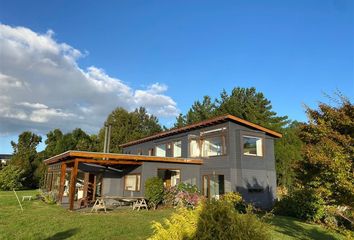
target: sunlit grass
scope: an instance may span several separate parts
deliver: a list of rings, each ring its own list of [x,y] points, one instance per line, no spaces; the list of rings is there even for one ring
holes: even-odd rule
[[[15,196],[13,192],[0,192],[0,239],[107,239],[145,239],[152,234],[151,224],[152,220],[159,221],[167,217],[174,211],[171,209],[164,209],[153,211],[148,211],[144,210],[137,212],[130,209],[120,209],[106,213],[71,212],[57,205],[48,205],[38,200],[26,201],[22,202],[24,211],[22,212]],[[339,235],[328,231],[320,226],[304,223],[291,218],[277,216],[272,219],[273,228],[272,233],[274,239],[341,239]],[[39,191],[18,191],[20,202],[25,194],[35,196]]]

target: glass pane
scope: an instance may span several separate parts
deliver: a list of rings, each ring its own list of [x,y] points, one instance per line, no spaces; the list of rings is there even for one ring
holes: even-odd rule
[[[224,175],[211,175],[210,178],[210,196],[213,198],[219,199],[222,194],[224,194]]]
[[[165,157],[166,155],[166,146],[167,145],[163,144],[156,147],[156,156]]]
[[[243,152],[245,155],[249,155],[262,156],[262,140],[261,138],[253,137],[243,137]]]
[[[203,176],[203,194],[205,197],[209,197],[209,177],[207,176]]]
[[[178,142],[174,142],[173,151],[173,156],[176,157],[181,157],[181,145],[182,145],[181,141],[176,141]]]
[[[159,169],[158,169],[158,177],[162,179],[164,183],[164,187],[168,188],[171,187],[176,186],[180,181],[180,170]]]
[[[199,145],[197,140],[191,140],[190,143],[190,157],[198,157],[200,156],[200,152]]]
[[[134,191],[136,191],[136,184],[137,179],[136,175],[126,175],[125,180],[125,190]]]
[[[223,155],[222,146],[222,138],[221,136],[217,136],[219,137],[208,138],[203,141],[203,155],[204,157],[213,156]]]

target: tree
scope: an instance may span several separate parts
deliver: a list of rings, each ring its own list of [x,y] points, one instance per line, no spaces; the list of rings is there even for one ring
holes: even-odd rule
[[[257,92],[254,87],[248,88],[243,88],[237,87],[232,90],[231,95],[228,95],[224,89],[220,95],[220,99],[217,99],[216,101],[218,105],[217,110],[217,115],[230,114],[263,126],[277,131],[281,131],[288,123],[287,116],[277,116],[276,112],[273,112],[271,102],[261,92]]]
[[[354,203],[354,106],[347,98],[337,93],[339,97],[338,106],[331,106],[324,103],[320,103],[317,109],[310,109],[308,106],[306,110],[309,120],[309,122],[301,127],[300,137],[305,144],[303,153],[304,159],[298,167],[299,181],[304,187],[313,189],[322,194],[327,203],[342,204],[349,205],[353,207]]]
[[[39,178],[35,173],[36,170],[41,161],[38,157],[37,153],[36,148],[41,141],[41,137],[29,131],[25,131],[19,135],[18,143],[11,141],[11,144],[14,150],[14,154],[11,159],[10,164],[17,167],[23,173],[24,177],[22,180],[22,186],[29,188],[34,188],[38,186]]]
[[[24,170],[19,169],[17,166],[11,165],[7,165],[9,166],[5,166],[0,172],[0,190],[6,191],[15,189],[16,190],[21,189],[22,187],[22,183],[24,175]]]
[[[291,188],[295,179],[296,179],[295,169],[299,163],[302,159],[302,152],[303,143],[300,138],[299,135],[301,123],[295,121],[290,123],[287,127],[283,128],[281,132],[282,132],[283,137],[275,142],[275,157],[276,163],[277,181],[278,185],[283,186],[287,188]]]
[[[98,139],[96,135],[89,135],[79,128],[76,128],[71,132],[63,134],[60,129],[55,129],[47,134],[47,138],[45,142],[46,143],[46,147],[44,151],[44,158],[48,158],[64,152],[69,150],[92,151],[98,151]]]
[[[198,101],[194,102],[190,109],[187,113],[185,122],[187,125],[202,121],[213,117],[217,115],[215,102],[212,102],[211,98],[208,96],[204,96],[202,102]]]
[[[158,120],[155,116],[147,114],[146,109],[142,107],[132,112],[129,112],[122,108],[118,107],[108,116],[106,122],[105,120],[105,125],[112,125],[112,130],[110,142],[110,152],[116,153],[120,153],[122,149],[118,146],[124,143],[142,138],[162,131],[162,129],[158,122]],[[104,128],[101,128],[99,135],[100,149],[103,149],[104,135]]]

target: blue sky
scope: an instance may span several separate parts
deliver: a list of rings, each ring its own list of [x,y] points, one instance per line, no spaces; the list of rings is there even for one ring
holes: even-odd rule
[[[327,101],[323,93],[332,93],[337,89],[353,100],[354,93],[354,3],[348,0],[288,1],[91,1],[0,1],[0,24],[6,25],[2,39],[8,43],[14,39],[18,42],[36,46],[24,55],[31,59],[48,57],[48,48],[42,51],[43,44],[32,43],[43,37],[53,40],[61,50],[57,57],[50,53],[48,58],[51,62],[69,54],[69,62],[86,75],[89,82],[92,77],[98,85],[101,80],[114,85],[114,96],[122,96],[116,99],[107,97],[99,104],[107,106],[94,112],[102,115],[111,111],[115,106],[134,107],[143,102],[151,113],[158,115],[163,124],[171,125],[178,112],[185,113],[192,103],[206,95],[217,97],[222,89],[229,91],[234,87],[255,87],[271,100],[274,110],[280,115],[287,115],[293,120],[306,121],[303,104],[315,107],[318,101]],[[70,99],[70,94],[63,93],[66,103],[60,103],[57,98],[51,99],[51,94],[39,97],[47,88],[60,93],[60,71],[48,74],[44,65],[33,73],[33,68],[25,68],[17,62],[23,48],[18,48],[19,55],[11,56],[14,50],[2,49],[0,44],[0,73],[9,84],[14,79],[32,84],[43,91],[20,94],[15,91],[3,90],[2,94],[7,94],[12,103],[0,100],[0,107],[7,108],[6,117],[0,119],[0,153],[12,152],[9,141],[16,138],[19,132],[29,129],[43,135],[52,127],[60,127],[68,131],[76,126],[93,133],[100,127],[105,117],[95,116],[95,120],[88,120],[86,115],[77,113],[70,105],[98,109],[90,100],[91,89],[85,96]],[[102,94],[112,88],[92,93],[92,99],[102,99]],[[66,83],[72,94],[86,90],[75,91],[71,89],[69,74]],[[13,104],[16,95],[24,96],[20,101]],[[28,30],[19,36],[18,26]],[[79,57],[72,53],[75,49],[81,52]],[[73,82],[74,89],[84,85]],[[57,76],[58,80],[49,80],[48,76]],[[70,53],[60,43],[70,46]],[[116,86],[111,81],[117,81],[123,85]],[[40,109],[35,114],[28,109]],[[37,76],[35,81],[27,76]],[[1,55],[2,50],[10,55]],[[60,69],[66,69],[66,62]],[[17,60],[9,62],[12,57]]]

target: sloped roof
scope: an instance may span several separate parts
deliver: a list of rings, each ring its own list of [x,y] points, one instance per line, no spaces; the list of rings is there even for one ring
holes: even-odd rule
[[[225,115],[203,121],[183,127],[169,130],[170,131],[165,131],[157,134],[140,139],[123,144],[120,145],[120,147],[125,147],[130,146],[157,139],[177,134],[196,129],[204,127],[210,126],[229,121],[231,121],[248,127],[262,131],[269,135],[277,138],[281,138],[282,136],[283,135],[277,132],[261,126],[240,118],[236,117],[232,115]]]

